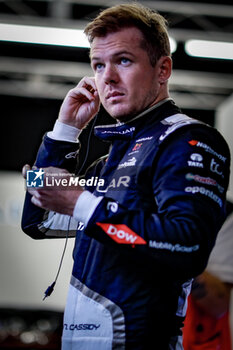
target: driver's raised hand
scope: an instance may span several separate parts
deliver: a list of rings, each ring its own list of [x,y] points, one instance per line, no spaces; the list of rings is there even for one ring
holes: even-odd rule
[[[64,100],[60,109],[58,120],[63,123],[73,126],[81,130],[85,127],[88,123],[97,113],[99,109],[100,102],[96,86],[94,77],[84,77],[75,88],[71,89],[66,96]]]

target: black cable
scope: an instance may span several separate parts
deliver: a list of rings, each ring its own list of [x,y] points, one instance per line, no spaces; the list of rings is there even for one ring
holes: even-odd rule
[[[55,285],[59,276],[65,253],[67,246],[69,235],[70,227],[71,217],[70,215],[69,220],[66,234],[65,241],[65,242],[62,254],[59,265],[58,269],[54,282],[48,287],[44,293],[44,297],[43,300],[44,300],[49,296],[51,295],[54,290]],[[94,118],[88,137],[87,143],[87,147],[85,157],[82,165],[77,174],[77,176],[80,174],[84,167],[86,163],[88,156],[89,153],[91,136],[93,131],[94,125],[95,125],[98,114],[94,117]]]
[[[54,282],[48,287],[44,293],[45,294],[43,300],[44,300],[49,296],[51,295],[53,291],[59,275],[60,273],[60,272],[64,257],[67,246],[69,234],[70,229],[71,215],[69,218],[68,226],[65,239],[65,243],[62,254],[60,261],[60,262],[56,276]]]

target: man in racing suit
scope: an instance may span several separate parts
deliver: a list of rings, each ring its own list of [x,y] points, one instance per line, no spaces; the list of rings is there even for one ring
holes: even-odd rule
[[[117,120],[117,124],[95,127],[95,133],[97,137],[110,142],[111,148],[109,155],[100,159],[89,168],[85,175],[86,190],[79,185],[61,190],[61,185],[27,190],[21,228],[34,239],[65,236],[69,225],[71,231],[77,231],[73,255],[74,263],[64,320],[63,335],[63,349],[79,349],[96,350],[119,349],[149,350],[182,349],[181,327],[185,316],[187,297],[190,291],[191,279],[205,269],[209,255],[214,245],[217,233],[225,220],[225,198],[229,177],[230,156],[228,147],[220,134],[214,129],[183,114],[168,95],[168,81],[171,71],[171,62],[168,39],[164,19],[158,14],[138,5],[120,5],[103,11],[86,29],[91,45],[91,62],[95,77],[86,77],[66,96],[53,131],[45,135],[35,163],[37,168],[43,168],[46,179],[60,169],[69,178],[69,173],[74,173],[79,145],[77,138],[80,132],[98,111],[100,101],[111,116]],[[146,40],[151,40],[154,52]],[[157,34],[157,39],[147,36]],[[61,181],[61,174],[56,178]]]

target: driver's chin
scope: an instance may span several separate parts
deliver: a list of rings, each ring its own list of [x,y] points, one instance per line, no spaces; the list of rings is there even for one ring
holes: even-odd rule
[[[135,110],[134,112],[129,108],[121,106],[113,106],[110,108],[105,108],[111,117],[117,120],[121,121],[125,121],[133,117],[131,116],[134,115],[135,115]]]

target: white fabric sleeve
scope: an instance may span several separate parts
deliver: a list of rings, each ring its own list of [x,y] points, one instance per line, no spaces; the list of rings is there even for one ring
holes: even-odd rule
[[[69,237],[75,237],[77,229],[78,223],[74,218],[67,215],[62,214],[51,211],[46,211],[42,222],[38,225],[38,229],[47,236],[50,237],[66,237],[69,232]]]
[[[56,120],[53,130],[47,133],[49,134],[46,135],[52,139],[61,141],[76,142],[78,143],[79,141],[77,140],[82,130],[81,130],[77,128],[63,123],[58,120]]]
[[[216,243],[211,253],[208,264],[207,269],[209,272],[216,276],[224,282],[233,283],[233,212],[227,219],[218,234],[217,238]]]
[[[89,220],[94,212],[96,208],[103,198],[102,196],[97,197],[88,191],[84,191],[79,197],[74,208],[73,215],[74,219],[78,221],[80,221],[86,226]]]

